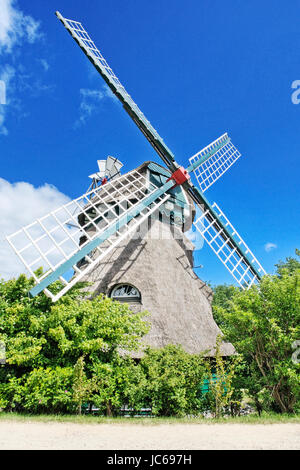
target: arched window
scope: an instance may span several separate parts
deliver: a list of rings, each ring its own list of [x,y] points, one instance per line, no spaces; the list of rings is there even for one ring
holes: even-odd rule
[[[114,287],[111,292],[110,297],[114,299],[115,300],[122,302],[127,302],[131,303],[136,302],[140,302],[141,300],[141,295],[138,289],[131,285],[127,284],[121,284]]]

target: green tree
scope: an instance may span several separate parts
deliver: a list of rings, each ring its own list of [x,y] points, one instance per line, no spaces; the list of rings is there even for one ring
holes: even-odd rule
[[[201,407],[200,385],[205,371],[204,361],[202,356],[189,354],[180,346],[169,345],[160,349],[148,349],[142,359],[140,364],[146,378],[146,391],[145,389],[146,404],[151,407],[154,415],[163,416],[178,416],[186,414],[196,414],[200,411]]]
[[[80,286],[72,290],[55,304],[42,293],[33,299],[28,297],[28,292],[34,281],[22,275],[17,280],[0,281],[0,339],[6,346],[6,365],[0,368],[0,407],[9,409],[13,402],[18,409],[40,409],[43,404],[43,410],[58,409],[70,410],[74,404],[78,407],[84,396],[83,382],[93,379],[95,364],[112,365],[118,360],[120,349],[129,353],[140,350],[142,336],[150,329],[144,320],[145,312],[137,314],[132,312],[126,304],[116,302],[109,298],[100,295],[90,300],[80,298]],[[56,396],[47,395],[45,390],[52,388],[57,390]],[[31,402],[25,399],[26,392],[33,398]],[[54,375],[59,374],[60,381],[55,384]],[[85,370],[81,369],[83,365],[81,357],[85,358]],[[71,383],[67,383],[65,376],[70,377]],[[62,398],[58,406],[57,397]],[[66,401],[68,396],[73,405]],[[59,390],[63,391],[61,396]]]
[[[81,416],[83,401],[88,401],[90,397],[91,393],[93,389],[93,384],[92,380],[87,378],[84,368],[85,364],[84,356],[81,356],[77,361],[74,367],[73,376],[73,380],[72,389],[73,393],[72,398],[77,407],[77,413]]]
[[[300,365],[293,362],[292,357],[293,350],[292,343],[300,338],[300,271],[296,269],[289,270],[285,267],[279,270],[278,275],[264,276],[259,285],[245,291],[236,290],[230,302],[230,307],[215,306],[216,313],[222,320],[222,328],[227,340],[232,342],[238,352],[242,354],[248,365],[245,383],[257,404],[266,404],[281,412],[293,412],[299,410],[300,404],[300,386],[299,375]]]
[[[238,364],[241,360],[239,356],[232,358],[227,361],[222,357],[221,352],[222,336],[218,334],[216,341],[214,361],[206,361],[207,375],[205,377],[209,382],[208,401],[210,409],[214,413],[214,417],[218,418],[227,411],[227,407],[233,404],[232,400],[235,390],[233,386],[233,380],[235,376]]]
[[[275,265],[277,269],[276,270],[277,275],[280,277],[285,274],[289,274],[292,275],[298,271],[300,270],[300,259],[296,259],[300,257],[300,250],[296,249],[295,252],[295,256],[296,254],[297,258],[291,257],[287,257],[285,261],[280,261],[276,264]]]
[[[140,364],[135,362],[131,357],[117,356],[110,363],[96,362],[93,365],[93,370],[94,392],[91,398],[92,402],[104,413],[108,416],[112,416],[119,413],[121,407],[127,404],[129,409],[138,410],[145,404],[146,379],[141,368]]]
[[[223,325],[224,319],[223,315],[219,315],[219,311],[218,306],[225,310],[229,312],[231,305],[231,301],[235,294],[238,288],[232,285],[222,284],[224,285],[218,285],[213,288],[213,294],[212,307],[214,319],[221,330]]]

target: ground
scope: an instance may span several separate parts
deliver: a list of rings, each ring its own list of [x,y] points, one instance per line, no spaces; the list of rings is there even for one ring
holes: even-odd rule
[[[243,423],[218,423],[214,424],[178,422],[161,424],[152,423],[146,424],[133,424],[128,422],[102,423],[86,423],[62,421],[42,421],[31,419],[22,420],[21,419],[0,419],[0,449],[50,449],[64,449],[143,450],[168,450],[241,449],[289,449],[300,450],[300,422],[286,422],[269,424]]]

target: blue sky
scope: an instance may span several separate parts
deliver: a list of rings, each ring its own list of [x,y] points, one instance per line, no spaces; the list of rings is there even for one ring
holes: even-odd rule
[[[9,6],[11,17],[5,17],[0,7],[0,77],[7,79],[7,105],[0,105],[0,145],[2,192],[0,186],[0,205],[3,210],[1,236],[14,230],[31,216],[38,216],[50,205],[58,205],[83,193],[89,184],[87,176],[96,170],[96,161],[113,154],[125,164],[124,170],[130,170],[146,160],[161,161],[118,103],[107,94],[100,77],[54,15],[58,9],[65,17],[81,21],[114,71],[138,105],[171,149],[180,164],[187,165],[189,157],[227,131],[243,156],[206,194],[211,202],[216,201],[245,240],[268,272],[272,272],[277,261],[293,254],[296,247],[300,247],[299,235],[300,105],[292,103],[292,83],[300,78],[299,56],[300,44],[299,23],[300,1],[293,1],[291,6],[277,0],[256,1],[218,0],[151,0],[102,2],[98,0],[30,0],[0,0],[0,6]],[[201,278],[214,284],[231,281],[231,277],[206,245],[195,254],[195,264],[205,266],[196,272]],[[8,255],[1,238],[0,271],[7,272]],[[25,206],[18,204],[19,196],[23,199],[20,182],[26,183],[30,196]],[[5,205],[7,191],[11,194],[10,203]],[[274,245],[268,252],[266,244]]]

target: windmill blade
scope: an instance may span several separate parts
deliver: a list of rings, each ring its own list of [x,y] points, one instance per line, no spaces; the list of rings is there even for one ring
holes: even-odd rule
[[[267,274],[246,244],[223,213],[215,203],[212,207],[201,190],[194,186],[190,180],[186,180],[183,184],[183,186],[193,200],[199,207],[203,214],[197,220],[195,224],[197,229],[221,261],[237,281],[243,288],[251,286],[256,280],[260,280],[263,274]],[[227,134],[225,134],[211,144],[202,151],[202,156],[194,161],[187,169],[188,174],[194,171],[212,159],[216,161],[222,159],[222,152],[229,148],[229,152],[231,152],[232,146]],[[221,175],[217,175],[210,185]],[[206,189],[204,184],[204,190]]]
[[[234,278],[243,289],[250,288],[253,283],[260,280],[266,272],[252,252],[216,203],[209,207],[200,207],[202,214],[195,222],[195,226],[198,231],[208,243],[210,247]]]
[[[121,173],[120,172],[120,171],[123,166],[123,165],[117,158],[110,156],[109,155],[106,161],[106,174],[110,179],[114,178]]]
[[[199,185],[203,193],[229,169],[238,159],[241,155],[229,138],[227,133],[226,133],[196,154],[189,159],[190,164],[196,168],[193,170]]]
[[[105,177],[106,165],[107,160],[97,160],[97,162],[99,170],[99,174],[101,178]]]
[[[8,241],[37,283],[30,292],[33,297],[43,290],[54,302],[58,299],[83,277],[127,236],[136,230],[141,223],[160,207],[170,196],[165,192],[172,187],[173,182],[169,181],[159,188],[151,183],[137,171],[133,171],[115,179],[103,186],[98,187],[41,218],[8,237]],[[58,278],[61,282],[61,288],[56,287],[53,293],[49,287]],[[37,274],[36,270],[43,266],[43,273]]]
[[[80,22],[64,18],[58,11],[56,15],[68,31],[103,78],[113,92],[121,102],[124,108],[168,167],[172,171],[176,170],[176,165],[174,156],[172,152],[166,145],[163,140],[132,99],[126,90],[112,70]]]
[[[120,171],[123,166],[122,162],[117,159],[117,158],[110,156],[108,156],[106,160],[97,160],[99,171],[91,175],[88,176],[93,180],[99,181],[106,177],[111,180],[119,176],[120,176]]]

